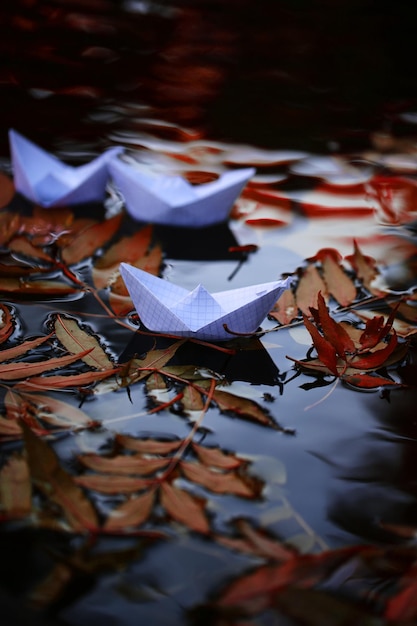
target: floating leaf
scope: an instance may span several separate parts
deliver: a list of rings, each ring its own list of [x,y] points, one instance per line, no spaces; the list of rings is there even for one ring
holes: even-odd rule
[[[83,492],[76,484],[70,474],[65,471],[60,464],[57,456],[51,447],[44,441],[37,437],[25,423],[21,422],[30,474],[35,484],[48,499],[60,506],[69,524],[74,531],[79,531],[96,529],[98,525],[98,517],[92,505]]]
[[[304,270],[297,286],[295,294],[297,305],[302,312],[306,315],[310,315],[310,307],[317,308],[317,301],[318,293],[322,293],[323,296],[327,296],[327,288],[315,265],[309,264]]]
[[[4,278],[0,278],[0,293],[11,294],[18,299],[33,298],[33,296],[64,296],[76,293],[77,289],[63,282],[55,280],[27,280],[12,278]]]
[[[89,351],[85,351],[78,354],[61,357],[52,358],[39,362],[17,362],[9,364],[4,364],[0,365],[0,380],[16,380],[25,378],[68,365],[84,357]]]
[[[293,293],[291,289],[286,289],[275,304],[273,308],[269,313],[269,316],[277,320],[281,324],[285,325],[290,324],[293,320],[297,318],[298,314],[298,307]]]
[[[21,224],[21,217],[17,214],[11,213],[7,211],[0,211],[0,245],[3,246],[19,231]]]
[[[217,470],[213,471],[202,465],[181,460],[180,465],[181,470],[186,478],[201,485],[206,488],[215,493],[222,493],[220,494],[230,493],[237,496],[251,498],[258,496],[260,484],[246,477],[239,476],[233,472],[222,472]]]
[[[160,369],[170,361],[175,354],[179,347],[185,343],[186,339],[181,339],[165,349],[158,349],[149,351],[143,359],[134,359],[131,361],[128,375],[123,382],[124,385],[141,380],[149,375],[154,370]]]
[[[196,443],[192,442],[192,448],[202,463],[207,466],[211,467],[215,467],[226,470],[235,469],[247,462],[243,459],[241,459],[230,453],[226,453],[219,448],[209,448]]]
[[[75,264],[91,256],[100,248],[108,242],[116,233],[120,226],[123,215],[119,214],[111,218],[95,224],[91,225],[77,233],[70,243],[62,249],[62,259],[64,263],[71,264]]]
[[[27,462],[23,457],[16,455],[12,455],[7,461],[0,471],[0,515],[5,515],[10,519],[18,519],[23,518],[29,515],[31,511],[31,488],[30,477]]]
[[[120,474],[132,474],[147,475],[165,467],[170,459],[145,458],[139,455],[120,455],[112,457],[105,457],[92,453],[78,455],[78,459],[82,464],[90,469],[101,472]]]
[[[0,351],[0,362],[8,361],[9,360],[14,359],[34,349],[48,340],[52,337],[52,333],[46,336],[36,338],[33,340],[28,340],[20,344],[8,349]]]
[[[85,488],[97,491],[101,493],[118,495],[119,494],[127,494],[140,491],[149,486],[149,481],[141,478],[112,474],[89,474],[73,477],[76,484]]]
[[[54,327],[56,335],[59,340],[72,354],[77,354],[84,350],[85,354],[81,359],[89,366],[99,370],[113,370],[114,366],[101,346],[96,337],[88,333],[81,328],[76,320],[58,315],[56,319]]]
[[[214,390],[213,399],[216,403],[221,411],[230,411],[238,415],[240,415],[263,425],[272,427],[279,428],[270,416],[267,411],[263,409],[255,402],[249,399],[240,397],[225,391]]]
[[[14,330],[13,318],[9,307],[4,304],[0,303],[0,343],[4,342],[10,337]]]
[[[19,237],[15,237],[8,243],[8,247],[10,251],[35,259],[48,262],[49,263],[53,261],[50,255],[43,251],[42,248],[34,246],[26,237],[21,236]]]
[[[102,380],[118,373],[119,367],[112,370],[98,371],[90,371],[72,375],[53,375],[45,377],[32,377],[26,381],[17,383],[14,388],[19,390],[26,391],[46,390],[65,389],[77,388],[87,386],[97,381]]]
[[[179,448],[182,442],[181,440],[169,441],[165,441],[153,439],[138,439],[127,435],[117,434],[116,437],[116,443],[127,449],[139,452],[143,454],[164,455],[174,452]]]
[[[342,268],[339,263],[337,263],[331,255],[326,255],[322,260],[323,278],[327,286],[328,291],[341,306],[349,306],[355,299],[357,294],[356,292],[356,288],[353,282]]]
[[[8,205],[9,205],[13,198],[15,194],[15,189],[13,181],[8,175],[3,172],[0,172],[0,209],[2,209]]]
[[[183,490],[178,488],[171,484],[165,482],[160,485],[160,497],[162,505],[170,516],[175,520],[180,522],[195,531],[205,534],[210,533],[210,527],[204,512],[205,501],[189,494]]]
[[[152,511],[155,498],[154,490],[150,490],[138,496],[131,498],[119,506],[113,509],[108,516],[104,525],[104,529],[108,531],[123,530],[129,527],[134,527],[139,526],[147,520]]]

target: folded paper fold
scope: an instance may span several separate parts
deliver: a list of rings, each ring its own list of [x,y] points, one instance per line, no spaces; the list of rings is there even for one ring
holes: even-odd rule
[[[123,196],[127,210],[136,219],[140,221],[177,226],[202,227],[226,221],[234,203],[248,181],[256,173],[254,168],[246,168],[224,172],[214,181],[194,186],[180,176],[176,176],[144,172],[138,168],[118,158],[113,158],[108,166],[115,185]]]
[[[109,176],[108,169],[108,162],[120,152],[123,148],[116,147],[108,150],[87,164],[74,167],[66,164],[27,139],[14,130],[9,130],[9,140],[15,187],[17,191],[33,202],[44,207],[65,206],[86,203],[103,201]]]
[[[123,262],[119,269],[142,323],[151,331],[185,337],[192,337],[208,341],[223,341],[232,339],[235,333],[250,334],[256,331],[283,291],[289,287],[291,279],[270,282],[211,294],[200,284],[191,292],[166,280],[159,278]]]

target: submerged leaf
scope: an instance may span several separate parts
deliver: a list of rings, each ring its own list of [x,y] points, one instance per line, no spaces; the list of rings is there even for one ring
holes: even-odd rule
[[[152,511],[155,498],[155,494],[153,490],[149,490],[139,496],[133,497],[112,510],[108,516],[104,525],[104,529],[108,531],[121,530],[131,527],[139,526],[147,520]]]
[[[55,452],[47,443],[35,435],[29,427],[22,421],[21,425],[23,432],[28,464],[32,480],[48,499],[60,506],[69,524],[74,531],[80,531],[96,529],[98,525],[98,518],[93,506],[80,488],[76,484],[71,475],[63,469]]]
[[[138,454],[134,455],[120,455],[113,457],[105,457],[92,453],[87,453],[78,456],[78,459],[82,464],[90,469],[100,472],[111,473],[126,475],[130,475],[134,474],[145,475],[151,474],[160,469],[164,468],[168,463],[170,459],[146,458]]]
[[[207,535],[210,531],[210,527],[204,512],[205,501],[190,494],[183,490],[178,488],[171,484],[163,482],[160,487],[160,495],[161,503],[165,510],[173,519],[182,523],[191,529]]]
[[[116,443],[117,443],[127,449],[142,453],[142,454],[163,455],[169,454],[176,451],[180,446],[182,442],[181,440],[167,441],[152,439],[140,439],[129,436],[130,435],[116,434]]]
[[[186,478],[191,481],[195,482],[215,493],[219,493],[223,494],[230,493],[237,496],[251,498],[258,497],[260,490],[260,483],[246,477],[240,476],[232,471],[223,472],[225,471],[212,470],[202,465],[181,460],[180,465],[181,470]]]
[[[78,485],[88,489],[97,491],[101,493],[112,495],[127,494],[140,491],[149,486],[149,481],[141,478],[114,474],[88,474],[74,477],[74,481]]]

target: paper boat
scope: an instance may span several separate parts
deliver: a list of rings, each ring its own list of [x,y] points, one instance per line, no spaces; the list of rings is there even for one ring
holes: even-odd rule
[[[216,181],[194,186],[181,176],[146,173],[118,158],[114,158],[109,165],[109,170],[115,184],[123,196],[128,212],[139,221],[176,226],[202,227],[226,221],[234,202],[241,192],[247,182],[255,173],[255,168],[246,168],[223,173]]]
[[[149,330],[177,336],[195,338],[210,341],[223,341],[233,339],[234,335],[225,329],[224,324],[232,332],[248,334],[255,332],[283,291],[289,287],[290,279],[277,281],[210,294],[203,286],[199,285],[191,292],[181,287],[124,263],[119,266],[121,274],[142,322]]]
[[[9,130],[9,139],[15,187],[17,191],[33,202],[44,207],[63,206],[85,203],[102,201],[105,196],[106,184],[108,180],[108,161],[121,151],[120,147],[112,148],[85,165],[74,167],[67,165],[51,154],[45,151],[15,131]]]

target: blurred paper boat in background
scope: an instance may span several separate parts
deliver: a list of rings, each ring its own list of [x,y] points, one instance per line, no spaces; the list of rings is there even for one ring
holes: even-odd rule
[[[271,282],[211,294],[200,284],[192,292],[188,290],[122,262],[120,266],[121,274],[142,322],[149,330],[177,336],[188,337],[209,341],[223,341],[233,339],[233,332],[247,334],[255,332],[283,291],[289,287],[290,279]],[[224,324],[231,332],[225,330]]]
[[[118,147],[112,148],[90,162],[80,166],[75,167],[67,165],[51,154],[45,151],[15,131],[9,129],[9,140],[15,187],[18,192],[33,202],[47,208],[57,206],[66,206],[84,203],[99,202],[103,201],[109,176],[108,169],[108,161],[123,149]]]
[[[255,175],[255,169],[247,168],[225,172],[215,181],[194,186],[181,176],[158,174],[146,172],[115,157],[109,165],[110,173],[116,186],[123,196],[128,212],[139,221],[176,226],[200,227],[226,221],[235,201],[250,178]]]

